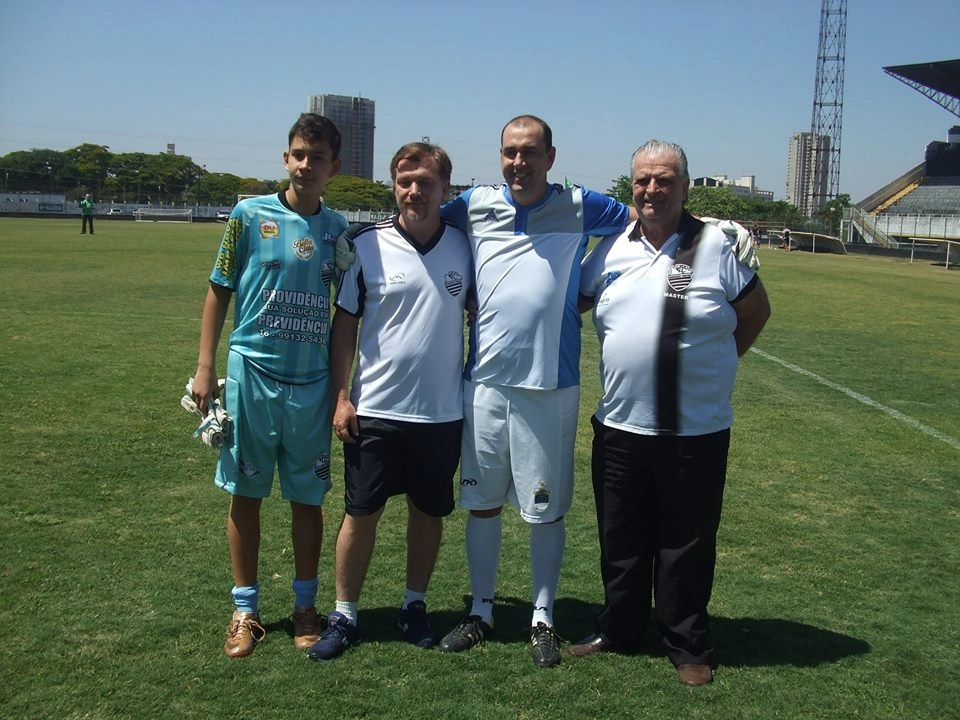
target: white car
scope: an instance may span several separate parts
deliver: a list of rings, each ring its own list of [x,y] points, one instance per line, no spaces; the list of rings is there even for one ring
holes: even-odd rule
[[[217,212],[215,216],[215,220],[225,222],[229,219],[230,215],[230,211],[224,211],[222,210]]]
[[[123,210],[120,208],[110,207],[106,214],[109,216],[123,215]]]

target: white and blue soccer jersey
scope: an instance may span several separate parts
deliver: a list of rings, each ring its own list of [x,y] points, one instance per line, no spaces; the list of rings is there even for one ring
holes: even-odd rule
[[[581,278],[581,294],[595,299],[593,316],[601,347],[601,377],[603,393],[595,416],[602,424],[636,434],[697,436],[729,429],[733,419],[731,400],[738,362],[734,333],[738,322],[732,303],[752,290],[756,283],[755,271],[739,263],[731,241],[717,228],[685,215],[679,230],[658,250],[632,230],[602,240],[584,260]]]
[[[551,389],[579,385],[579,370],[581,321],[577,307],[580,268],[589,235],[608,235],[622,231],[629,222],[629,208],[611,198],[576,186],[550,185],[543,200],[529,208],[514,204],[507,185],[473,187],[443,208],[443,217],[467,233],[474,254],[478,311],[471,328],[465,378],[475,382],[532,389]]]
[[[464,233],[444,222],[434,239],[421,246],[400,227],[396,217],[362,230],[354,237],[356,261],[344,274],[337,294],[338,311],[361,317],[356,365],[350,397],[359,415],[414,422],[440,423],[459,420],[463,418],[462,383],[465,302],[473,287],[472,253]]]
[[[298,384],[314,382],[327,376],[329,367],[331,285],[335,278],[334,250],[336,238],[348,225],[343,217],[325,207],[314,215],[305,218],[288,206],[280,194],[247,199],[237,204],[228,221],[210,281],[235,291],[234,326],[228,345],[262,373],[279,381]]]

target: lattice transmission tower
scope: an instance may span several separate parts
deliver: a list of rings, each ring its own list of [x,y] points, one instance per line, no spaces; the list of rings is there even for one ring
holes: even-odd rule
[[[840,166],[847,4],[846,0],[822,0],[810,141],[809,145],[811,156],[808,191],[804,195],[807,205],[801,208],[807,216],[812,216],[829,201],[838,195]]]

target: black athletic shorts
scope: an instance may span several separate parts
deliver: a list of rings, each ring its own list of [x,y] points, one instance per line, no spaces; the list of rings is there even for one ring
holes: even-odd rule
[[[419,423],[358,416],[359,434],[356,443],[344,443],[345,483],[345,504],[347,513],[356,516],[370,515],[380,509],[394,495],[407,494],[421,512],[434,517],[448,516],[455,508],[453,481],[459,462],[461,445],[462,420],[444,423]]]

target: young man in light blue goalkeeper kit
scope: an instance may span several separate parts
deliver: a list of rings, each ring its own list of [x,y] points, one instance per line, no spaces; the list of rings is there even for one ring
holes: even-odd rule
[[[319,637],[319,618],[316,611],[317,575],[323,530],[321,506],[330,484],[330,396],[329,355],[331,288],[335,277],[335,242],[348,223],[321,203],[325,183],[340,170],[341,135],[334,124],[323,116],[305,112],[291,128],[283,160],[291,182],[279,194],[248,199],[236,204],[227,224],[204,305],[198,365],[193,382],[194,400],[206,414],[208,398],[217,393],[216,353],[231,297],[235,294],[234,329],[229,338],[225,392],[227,408],[235,423],[232,441],[222,448],[214,482],[231,495],[227,526],[234,583],[233,596],[235,606],[223,650],[230,657],[248,656],[265,633],[260,623],[258,569],[261,501],[270,494],[276,467],[283,498],[291,503],[295,571],[293,625],[295,647],[307,650]]]

